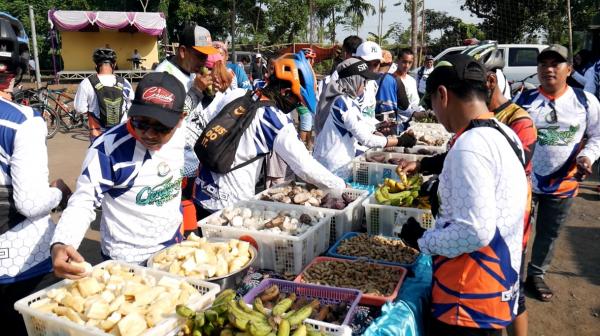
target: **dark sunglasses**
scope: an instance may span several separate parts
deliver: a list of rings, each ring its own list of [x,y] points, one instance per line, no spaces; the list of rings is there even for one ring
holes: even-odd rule
[[[545,120],[546,122],[550,124],[553,124],[558,122],[557,118],[557,114],[554,101],[550,101],[548,105],[550,106],[551,110],[551,112],[547,114],[546,113]]]
[[[131,123],[133,127],[137,129],[145,132],[151,129],[155,132],[163,134],[166,134],[172,131],[174,129],[165,126],[159,123],[149,123],[135,118],[131,118]]]

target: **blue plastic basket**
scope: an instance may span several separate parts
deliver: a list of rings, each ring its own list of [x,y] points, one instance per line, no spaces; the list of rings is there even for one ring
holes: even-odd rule
[[[332,257],[350,260],[354,260],[359,259],[371,261],[376,263],[396,266],[400,266],[411,269],[416,263],[418,256],[413,263],[407,264],[390,262],[390,261],[371,259],[363,257],[358,257],[339,254],[338,255],[337,250],[342,241],[357,236],[362,233],[353,232],[349,232],[345,234],[327,251],[327,255]],[[400,238],[390,237],[385,237],[392,240],[401,240]]]

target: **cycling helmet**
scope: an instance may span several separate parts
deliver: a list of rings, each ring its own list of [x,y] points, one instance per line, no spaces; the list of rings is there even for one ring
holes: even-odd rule
[[[29,49],[28,45],[29,41],[22,24],[19,20],[7,13],[0,12],[0,73],[5,75],[4,79],[15,79],[15,84],[18,84],[22,78],[22,76],[27,70],[29,59]]]
[[[316,60],[316,53],[310,48],[302,48],[301,50],[304,54],[304,56],[308,59],[312,59],[314,61],[315,58]]]
[[[277,80],[288,82],[290,85],[292,93],[313,113],[315,113],[317,104],[316,93],[316,82],[313,70],[303,52],[301,51],[294,54],[288,53],[283,55],[272,62],[272,77]]]
[[[497,43],[488,41],[485,41],[480,44],[475,46],[469,47],[460,53],[465,54],[471,56],[482,63],[484,67],[487,71],[494,71],[498,69],[503,69],[505,65],[505,61],[504,59],[502,50],[498,49]]]
[[[95,50],[94,51],[93,56],[93,60],[95,64],[108,63],[114,64],[116,61],[117,56],[114,50],[113,49],[105,48],[99,48]]]

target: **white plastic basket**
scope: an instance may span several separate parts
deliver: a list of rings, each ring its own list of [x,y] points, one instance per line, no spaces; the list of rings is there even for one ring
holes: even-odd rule
[[[352,330],[349,326],[345,325],[337,325],[316,320],[310,319],[306,319],[303,323],[313,328],[314,330],[319,331],[329,336],[352,336]]]
[[[348,194],[354,200],[343,209],[341,210],[329,209],[317,207],[292,204],[286,204],[287,206],[296,208],[299,212],[307,208],[318,210],[331,215],[330,234],[330,239],[329,243],[332,244],[338,239],[346,233],[358,230],[361,226],[364,212],[362,206],[362,202],[369,196],[369,192],[366,190],[347,188],[341,192]],[[256,204],[269,205],[277,202],[265,201],[260,200],[261,196],[265,194],[269,190],[265,190],[254,197]],[[272,188],[284,187],[289,184],[281,184]],[[296,183],[296,185],[304,186],[307,184],[301,183]]]
[[[240,239],[240,237],[249,237],[256,242],[258,249],[258,256],[254,263],[256,267],[273,270],[281,274],[297,274],[315,257],[328,250],[330,235],[330,214],[317,208],[304,207],[300,209],[296,206],[293,207],[287,204],[271,202],[258,204],[254,201],[237,202],[233,207],[247,207],[252,208],[261,207],[270,208],[277,211],[291,210],[312,215],[321,212],[326,215],[319,222],[313,225],[310,229],[298,236],[293,236],[226,226],[220,226],[207,224],[208,219],[214,216],[221,216],[221,210],[198,222],[203,235],[208,238],[222,237]]]
[[[367,230],[368,234],[376,235],[378,234],[391,237],[398,237],[402,225],[412,216],[423,228],[428,229],[433,226],[434,220],[430,210],[378,204],[373,194],[363,202],[366,214]]]
[[[385,178],[389,178],[397,180],[401,180],[400,179],[396,172],[397,165],[393,164],[376,162],[366,162],[366,156],[370,156],[376,153],[385,155],[385,162],[392,158],[403,159],[411,161],[420,161],[424,156],[422,155],[408,154],[389,152],[368,152],[363,155],[357,157],[352,161],[353,165],[353,182],[365,185],[375,185],[382,184]]]
[[[97,328],[87,326],[83,326],[64,318],[55,315],[51,313],[42,312],[30,307],[31,304],[44,298],[46,298],[46,294],[52,289],[63,287],[73,282],[70,280],[64,280],[26,297],[16,302],[14,306],[17,311],[22,314],[27,330],[28,336],[67,335],[88,335],[93,336],[106,335],[110,335]],[[93,268],[105,268],[109,265],[113,264],[117,264],[133,273],[140,275],[144,274],[153,277],[158,281],[163,277],[167,277],[176,279],[186,281],[195,288],[202,294],[200,298],[186,304],[192,309],[197,310],[207,307],[213,302],[220,289],[219,285],[199,280],[186,279],[167,273],[133,264],[112,260],[108,260],[97,265]],[[180,328],[182,321],[173,310],[173,314],[164,319],[161,323],[152,328],[147,330],[143,335],[145,336],[174,335]]]
[[[444,147],[434,146],[420,145],[416,145],[410,148],[400,147],[395,147],[377,148],[368,150],[367,152],[390,152],[406,154],[413,154],[419,156],[426,157],[446,152],[448,150]],[[432,154],[422,154],[417,152],[420,150],[427,150]]]

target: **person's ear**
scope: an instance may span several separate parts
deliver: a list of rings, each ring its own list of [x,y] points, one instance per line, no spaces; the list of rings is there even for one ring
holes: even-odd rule
[[[573,65],[568,63],[567,62],[567,66],[568,76],[570,76],[572,74],[573,70]]]
[[[496,89],[498,81],[497,77],[495,73],[488,73],[486,80],[486,85],[489,91],[492,92]]]
[[[437,90],[439,97],[441,105],[441,107],[445,108],[448,106],[449,92],[445,86],[444,85],[440,85]]]
[[[185,57],[186,51],[187,51],[185,46],[180,45],[178,49],[177,50],[178,57],[181,59],[184,59]]]

